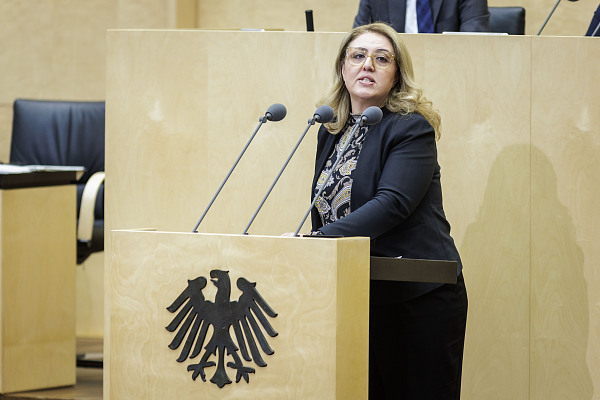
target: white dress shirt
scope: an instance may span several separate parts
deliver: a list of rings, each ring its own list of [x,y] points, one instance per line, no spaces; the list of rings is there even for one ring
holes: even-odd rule
[[[418,29],[417,14],[416,6],[417,0],[406,0],[406,6],[405,29],[405,33],[418,33]]]

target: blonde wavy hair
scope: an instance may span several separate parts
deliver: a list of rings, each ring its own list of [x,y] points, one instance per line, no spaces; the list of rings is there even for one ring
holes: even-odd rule
[[[436,141],[441,137],[441,118],[438,112],[433,109],[432,103],[423,96],[422,91],[414,82],[414,75],[411,57],[405,44],[401,41],[398,33],[390,26],[384,23],[374,23],[357,27],[347,34],[340,46],[336,60],[333,82],[324,98],[319,101],[317,106],[326,104],[331,106],[334,110],[336,117],[333,121],[325,125],[329,132],[333,134],[339,133],[345,127],[351,108],[350,95],[345,85],[341,71],[345,61],[347,47],[354,39],[363,34],[369,32],[380,34],[388,39],[392,45],[395,56],[397,81],[390,91],[384,106],[391,112],[406,114],[415,112],[423,116],[434,128]]]

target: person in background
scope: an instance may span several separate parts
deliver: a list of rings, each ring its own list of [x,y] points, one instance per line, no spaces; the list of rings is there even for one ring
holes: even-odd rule
[[[412,62],[407,49],[394,29],[382,22],[357,27],[345,37],[336,56],[334,82],[321,104],[329,104],[335,111],[336,118],[319,129],[312,194],[313,200],[323,184],[324,189],[311,212],[313,235],[365,236],[371,238],[370,253],[374,256],[457,261],[457,284],[372,281],[370,289],[370,314],[369,399],[394,399],[437,400],[459,398],[467,311],[467,297],[459,254],[450,233],[450,226],[444,214],[436,142],[440,135],[441,118],[414,82]],[[381,107],[383,119],[375,125],[360,127],[351,138],[352,127],[363,111],[372,106]],[[342,157],[329,180],[325,179],[338,156]],[[343,155],[339,154],[347,141],[351,141]]]
[[[586,36],[600,36],[600,4],[594,13],[592,20],[588,29],[586,33]]]
[[[358,12],[355,18],[353,27],[356,27],[374,22],[384,22],[390,24],[397,32],[406,33],[423,33],[462,32],[490,32],[488,4],[486,0],[360,0]]]

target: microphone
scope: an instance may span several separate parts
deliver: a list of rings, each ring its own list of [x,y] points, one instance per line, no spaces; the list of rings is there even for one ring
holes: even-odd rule
[[[285,162],[257,209],[251,218],[250,222],[247,225],[242,234],[246,234],[250,226],[253,222],[278,180],[305,136],[311,126],[318,122],[323,124],[331,121],[334,116],[334,111],[329,105],[321,105],[315,112],[312,118],[308,120],[308,125]]]
[[[382,110],[378,107],[374,106],[371,106],[364,111],[361,116],[360,121],[360,126],[367,125],[373,125],[381,121],[383,114]]]
[[[276,122],[282,120],[286,115],[287,111],[285,106],[279,103],[275,103],[270,106],[265,113],[264,116],[259,117],[259,123],[231,168],[223,181],[219,187],[192,231],[193,233],[197,233],[197,229],[204,218],[228,179],[240,160],[254,138],[261,126],[268,121]]]
[[[275,103],[268,108],[264,116],[259,119],[260,122],[265,123],[267,120],[275,122],[281,121],[286,115],[287,111],[284,105],[279,103]]]
[[[313,14],[313,10],[305,10],[305,14],[307,30],[308,32],[312,32],[314,31]]]
[[[298,236],[298,233],[312,209],[315,206],[316,202],[321,195],[326,185],[329,180],[350,143],[352,142],[351,138],[355,135],[356,130],[361,126],[368,125],[374,125],[381,121],[383,114],[382,110],[379,107],[371,106],[364,111],[353,127],[348,140],[346,142],[343,148],[339,153],[337,158],[330,170],[317,194],[315,196],[310,206],[301,221],[300,224],[294,234],[294,236]]]
[[[549,14],[543,24],[539,31],[538,30],[537,36],[539,36],[546,25],[550,18],[553,14],[555,10],[559,4],[561,0],[557,0],[557,1]],[[572,2],[578,1],[576,0],[568,0]]]

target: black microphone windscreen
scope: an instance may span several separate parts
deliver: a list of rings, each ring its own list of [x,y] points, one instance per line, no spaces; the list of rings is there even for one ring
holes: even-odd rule
[[[315,121],[322,123],[326,123],[330,122],[333,118],[334,116],[334,112],[333,108],[328,105],[322,105],[315,111],[314,115]]]
[[[265,115],[268,120],[276,122],[281,120],[285,117],[287,112],[286,107],[282,104],[279,103],[275,103],[268,108],[265,114]]]
[[[364,111],[361,116],[361,119],[364,125],[373,125],[381,121],[383,114],[382,110],[378,107],[374,106],[371,106]]]

